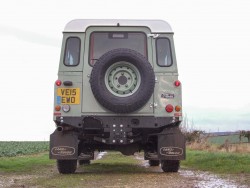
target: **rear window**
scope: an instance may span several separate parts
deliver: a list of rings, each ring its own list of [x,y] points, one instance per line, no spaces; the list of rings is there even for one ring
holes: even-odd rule
[[[167,67],[172,65],[172,58],[171,51],[170,42],[168,38],[158,38],[156,41],[157,58],[157,63],[158,65],[163,67]]]
[[[65,50],[64,60],[64,64],[67,66],[77,66],[79,64],[80,50],[80,39],[77,37],[70,37],[68,38],[67,38]]]
[[[147,57],[146,35],[144,33],[120,32],[94,32],[91,34],[90,41],[90,65],[94,65],[97,60],[105,53],[111,50],[119,48],[126,48],[134,50],[140,53],[146,57]]]

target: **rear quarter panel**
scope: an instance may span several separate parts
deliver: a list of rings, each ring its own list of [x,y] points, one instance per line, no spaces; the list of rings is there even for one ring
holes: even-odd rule
[[[156,76],[156,81],[154,93],[154,100],[156,105],[155,110],[155,116],[159,117],[176,116],[180,117],[182,113],[182,111],[178,112],[175,112],[175,110],[171,113],[166,112],[165,107],[169,104],[173,105],[174,107],[178,105],[182,106],[182,99],[181,86],[177,87],[174,84],[175,81],[178,80],[178,76],[174,74],[170,73],[157,73]]]

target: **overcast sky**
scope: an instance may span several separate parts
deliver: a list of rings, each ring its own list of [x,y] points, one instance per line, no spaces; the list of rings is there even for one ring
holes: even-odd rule
[[[91,0],[66,0],[57,1],[47,0],[9,0],[1,2],[0,11],[0,72],[1,94],[0,98],[1,112],[1,123],[0,140],[47,140],[54,129],[54,124],[52,120],[53,106],[53,90],[54,82],[57,78],[57,74],[62,35],[62,31],[66,23],[73,19],[79,18],[124,19],[163,19],[170,23],[175,33],[174,37],[180,78],[183,88],[183,106],[186,113],[191,114],[193,108],[198,109],[202,108],[213,109],[220,113],[239,111],[245,113],[250,113],[250,46],[250,0],[176,0],[172,1],[164,0],[145,1],[139,0],[107,0],[103,1]],[[247,128],[236,125],[239,127],[228,127],[228,130]],[[208,129],[206,126],[200,129]]]

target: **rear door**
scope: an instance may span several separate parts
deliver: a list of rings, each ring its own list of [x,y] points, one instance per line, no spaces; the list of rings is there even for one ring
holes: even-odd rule
[[[152,51],[152,42],[150,37],[147,37],[150,32],[149,28],[143,27],[101,27],[89,27],[86,32],[85,44],[84,61],[83,82],[82,105],[82,112],[85,114],[90,114],[97,113],[104,114],[108,113],[113,114],[112,112],[109,112],[97,102],[92,92],[89,80],[93,66],[99,57],[108,51],[118,48],[129,48],[137,51],[147,57],[153,68],[152,58],[153,60]],[[153,114],[154,110],[152,106],[154,97],[152,96],[150,99],[140,110],[132,114]],[[128,44],[128,40],[132,43],[131,48]],[[143,48],[140,47],[143,43]]]

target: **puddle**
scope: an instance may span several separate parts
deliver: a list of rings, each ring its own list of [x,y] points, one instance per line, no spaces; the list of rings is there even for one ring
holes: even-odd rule
[[[146,168],[149,168],[150,167],[148,161],[143,159],[145,158],[141,156],[136,153],[134,155],[137,160],[141,161],[141,165]]]
[[[196,171],[186,170],[180,169],[178,175],[184,177],[193,182],[194,186],[192,187],[197,188],[250,188],[250,186],[244,185],[239,185],[234,181],[229,179],[221,178],[217,175],[202,171]],[[141,161],[141,164],[143,167],[152,169],[153,172],[158,172],[162,173],[161,167],[150,167],[148,161],[143,159],[145,158],[137,154],[135,154],[135,158],[140,161]]]
[[[179,170],[179,174],[182,176],[189,178],[193,180],[195,184],[195,187],[204,188],[213,188],[217,187],[235,188],[246,188],[249,186],[241,185],[236,185],[238,184],[233,181],[228,179],[223,179],[216,175],[208,173],[208,172],[199,171],[183,170]]]
[[[104,158],[102,157],[108,153],[106,152],[99,152],[96,157],[95,160],[98,160]]]

